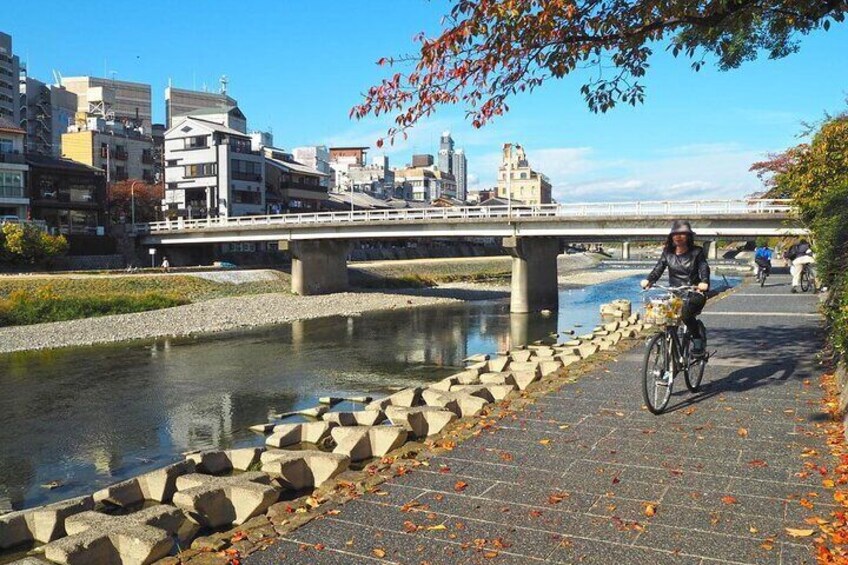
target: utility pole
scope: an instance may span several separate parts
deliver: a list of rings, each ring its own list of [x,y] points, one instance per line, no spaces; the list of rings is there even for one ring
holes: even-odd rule
[[[508,209],[508,217],[511,217],[512,204],[511,191],[511,183],[512,161],[512,157],[513,145],[509,143],[509,155],[507,160],[506,173],[507,177],[506,182],[507,191]]]

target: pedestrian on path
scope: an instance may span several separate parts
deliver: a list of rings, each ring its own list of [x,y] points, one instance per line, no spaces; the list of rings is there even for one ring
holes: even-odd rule
[[[642,288],[647,289],[654,285],[668,268],[670,287],[695,286],[697,291],[689,293],[684,300],[682,319],[692,336],[693,354],[700,355],[704,354],[705,345],[697,318],[706,304],[705,292],[709,290],[710,282],[710,268],[703,248],[694,244],[694,234],[689,221],[677,220],[673,224],[661,256],[654,268],[645,280],[641,281]]]
[[[165,257],[164,255],[163,260],[161,266],[164,272],[166,272],[166,273],[170,271],[170,263],[166,255]]]

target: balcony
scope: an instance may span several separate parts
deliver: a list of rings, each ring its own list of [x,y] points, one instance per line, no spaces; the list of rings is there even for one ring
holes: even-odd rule
[[[115,149],[112,155],[113,159],[125,161],[128,159],[128,154],[126,150],[124,149]]]
[[[25,160],[24,155],[16,151],[11,152],[0,152],[0,163],[21,164],[25,164]]]
[[[262,182],[262,177],[260,174],[240,172],[238,171],[233,171],[231,174],[232,179],[241,181],[258,182]]]

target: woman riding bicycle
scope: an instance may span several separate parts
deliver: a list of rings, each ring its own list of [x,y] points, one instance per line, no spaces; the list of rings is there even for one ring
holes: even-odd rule
[[[706,304],[705,292],[709,290],[710,282],[710,270],[704,249],[694,245],[694,233],[688,221],[678,220],[673,223],[661,256],[656,265],[645,280],[641,281],[642,288],[647,289],[657,282],[668,267],[669,274],[669,285],[673,287],[684,286],[695,286],[697,290],[689,293],[684,300],[682,318],[692,338],[692,354],[703,355],[705,346],[697,318]]]

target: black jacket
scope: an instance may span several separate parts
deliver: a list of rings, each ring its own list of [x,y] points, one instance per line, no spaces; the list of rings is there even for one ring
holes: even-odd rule
[[[694,286],[700,283],[710,283],[710,269],[703,248],[694,245],[687,253],[678,256],[672,251],[663,251],[662,255],[654,268],[647,277],[651,284],[657,283],[667,267],[669,272],[669,285],[673,287],[690,285]]]

